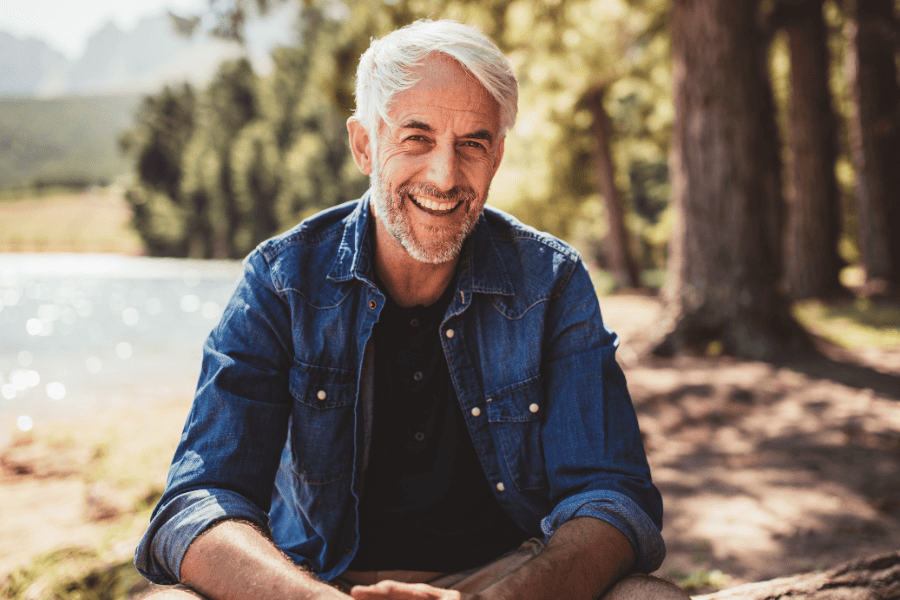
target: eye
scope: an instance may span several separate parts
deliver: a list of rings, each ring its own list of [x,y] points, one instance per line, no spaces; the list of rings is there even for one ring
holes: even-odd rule
[[[462,146],[466,148],[475,149],[486,150],[485,145],[477,141],[471,140],[467,140],[462,143]]]

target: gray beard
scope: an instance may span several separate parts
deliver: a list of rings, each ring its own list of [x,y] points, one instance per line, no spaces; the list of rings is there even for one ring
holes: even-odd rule
[[[471,188],[455,189],[446,194],[442,194],[427,184],[415,184],[398,188],[396,192],[392,194],[380,177],[379,169],[375,165],[370,176],[371,199],[376,217],[380,219],[388,232],[407,252],[414,259],[427,264],[442,264],[454,260],[460,252],[463,244],[475,227],[481,211],[473,212],[476,196]],[[462,205],[459,209],[466,211],[466,217],[457,233],[452,232],[449,228],[435,231],[441,241],[428,243],[419,239],[401,210],[403,200],[406,195],[417,192],[439,197],[460,198]],[[445,240],[442,232],[454,237]]]

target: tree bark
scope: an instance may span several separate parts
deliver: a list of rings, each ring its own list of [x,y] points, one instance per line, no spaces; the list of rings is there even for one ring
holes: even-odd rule
[[[757,20],[758,0],[673,0],[671,18],[675,116],[671,165],[675,221],[671,238],[666,295],[666,319],[654,352],[668,355],[692,349],[705,351],[711,342],[719,342],[723,353],[754,359],[773,359],[810,349],[809,340],[789,312],[788,300],[779,289],[782,259],[782,220],[781,171],[773,98],[766,67],[765,50]]]
[[[837,156],[835,119],[829,82],[828,38],[823,13],[823,0],[801,0],[792,2],[792,17],[784,26],[788,38],[791,64],[791,94],[788,143],[789,154],[788,169],[790,185],[785,267],[788,292],[796,299],[836,297],[847,293],[838,280],[842,263],[838,252],[838,245],[841,228],[839,192],[834,169]]]
[[[608,232],[606,239],[606,248],[609,267],[619,288],[638,288],[641,284],[635,261],[631,253],[628,232],[625,226],[622,198],[615,182],[615,169],[611,149],[612,128],[610,120],[603,103],[606,90],[601,86],[588,92],[585,98],[584,104],[593,116],[592,133],[595,140],[594,155],[594,164],[599,189],[601,193],[607,217]]]
[[[788,598],[800,600],[884,600],[900,598],[900,552],[853,561],[825,572],[813,573],[749,584],[707,595],[695,596],[693,600],[772,600],[780,598]]]
[[[860,228],[861,249],[869,292],[877,293],[886,291],[896,293],[900,288],[900,221],[900,100],[892,29],[896,23],[893,0],[847,0],[845,4],[848,18],[846,30],[848,42],[847,55],[847,68],[854,104],[851,126],[852,153],[857,173],[856,190]]]

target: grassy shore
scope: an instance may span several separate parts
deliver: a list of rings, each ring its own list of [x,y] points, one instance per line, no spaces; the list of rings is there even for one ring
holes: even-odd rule
[[[0,252],[40,252],[111,253],[138,255],[144,253],[139,235],[129,227],[130,209],[122,199],[121,191],[114,187],[104,188],[91,188],[81,191],[57,189],[0,193]]]
[[[165,476],[191,399],[187,397],[156,402],[152,407],[121,409],[18,433],[7,448],[0,450],[0,566],[0,598],[15,600],[38,599],[120,600],[131,597],[147,586],[132,564],[133,551],[149,520],[150,512],[163,491]]]

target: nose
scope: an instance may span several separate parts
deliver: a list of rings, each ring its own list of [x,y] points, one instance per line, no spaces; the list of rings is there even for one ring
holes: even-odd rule
[[[456,186],[457,182],[459,165],[458,162],[459,159],[455,147],[451,144],[442,144],[435,147],[430,158],[428,173],[428,181],[443,192],[448,192]]]

